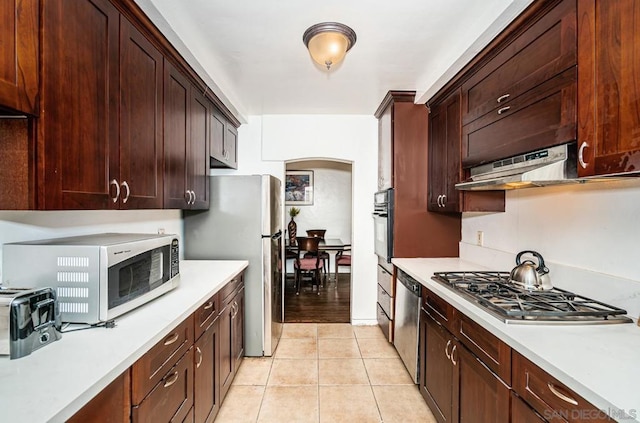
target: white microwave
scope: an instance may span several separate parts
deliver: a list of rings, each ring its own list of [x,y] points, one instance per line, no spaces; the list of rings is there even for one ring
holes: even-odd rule
[[[95,324],[113,319],[177,287],[179,283],[179,242],[176,235],[107,233],[91,235],[3,244],[3,287],[28,288],[51,287],[55,290],[63,322]]]

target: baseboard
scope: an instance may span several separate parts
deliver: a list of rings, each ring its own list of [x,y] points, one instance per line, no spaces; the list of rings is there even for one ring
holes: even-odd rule
[[[365,326],[363,325],[372,326],[378,325],[378,324],[377,320],[357,319],[359,320],[352,320],[351,324],[355,326],[361,326],[359,325]]]

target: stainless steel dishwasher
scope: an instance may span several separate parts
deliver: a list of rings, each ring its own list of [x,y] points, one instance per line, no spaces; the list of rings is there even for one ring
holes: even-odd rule
[[[394,337],[394,345],[405,365],[415,384],[417,384],[419,375],[418,360],[419,326],[420,300],[421,284],[399,268],[397,272],[396,299]]]

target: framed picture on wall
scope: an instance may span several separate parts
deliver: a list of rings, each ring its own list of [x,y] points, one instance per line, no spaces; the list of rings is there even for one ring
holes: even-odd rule
[[[313,205],[313,171],[307,170],[285,171],[285,205]]]

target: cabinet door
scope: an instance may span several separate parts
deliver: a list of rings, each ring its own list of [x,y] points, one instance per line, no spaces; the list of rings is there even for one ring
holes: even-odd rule
[[[208,209],[209,205],[209,146],[211,103],[200,93],[193,87],[192,89],[190,119],[191,123],[187,173],[188,189],[192,192],[191,209]]]
[[[119,12],[106,0],[77,1],[73,0],[43,1],[43,30],[48,36],[43,37],[42,70],[44,111],[39,128],[39,148],[42,153],[39,158],[38,185],[45,188],[40,192],[38,207],[42,209],[98,209],[117,208],[111,197],[115,195],[116,187],[110,187],[110,175],[119,175],[118,107],[119,103]]]
[[[451,360],[455,368],[454,375],[454,388],[453,409],[456,415],[452,421],[482,423],[508,422],[510,410],[510,388],[480,360],[467,349],[462,343],[458,342],[451,351]]]
[[[194,383],[194,413],[196,422],[212,422],[219,411],[220,401],[219,364],[218,356],[219,344],[218,320],[216,320],[205,331],[195,344]]]
[[[512,392],[511,395],[511,422],[518,423],[542,423],[547,421],[543,418],[523,401],[519,396]]]
[[[378,190],[381,191],[393,187],[393,105],[389,105],[382,114],[378,121]]]
[[[220,400],[223,401],[231,385],[234,374],[233,375],[235,360],[233,350],[232,338],[233,328],[233,321],[232,316],[235,311],[235,307],[232,307],[233,301],[231,301],[223,310],[219,318],[219,324],[220,346],[219,351],[220,373]]]
[[[637,171],[640,167],[640,63],[637,53],[640,49],[640,2],[617,0],[579,0],[578,5],[578,59],[579,63],[578,88],[578,112],[579,176],[601,175],[622,172]]]
[[[236,128],[229,122],[227,122],[226,127],[225,134],[224,153],[228,167],[232,168],[237,169],[237,151],[238,133]]]
[[[121,19],[120,72],[121,77],[120,96],[120,175],[111,174],[111,178],[118,178],[121,191],[120,208],[162,208],[163,181],[162,114],[163,55],[122,15]]]
[[[430,121],[429,154],[429,172],[428,207],[430,211],[451,212],[461,211],[460,202],[460,195],[455,189],[455,185],[460,179],[460,90],[456,91],[437,106],[432,109]]]
[[[88,403],[70,418],[67,422],[72,423],[99,422],[104,423],[124,423],[130,421],[131,402],[130,387],[130,373],[127,369],[123,374],[118,377],[98,394]]]
[[[420,323],[421,341],[420,347],[421,355],[420,390],[433,414],[439,423],[450,422],[454,421],[452,412],[454,369],[450,359],[450,355],[454,342],[453,336],[444,328],[429,316],[426,312],[422,310]]]
[[[211,156],[218,164],[224,162],[224,150],[225,126],[226,118],[214,107],[212,110],[211,122],[210,151]],[[214,167],[213,163],[211,167]]]
[[[17,111],[35,115],[38,115],[38,63],[39,41],[38,35],[39,23],[39,0],[3,0],[0,4],[0,40],[3,40],[0,44],[0,105]]]
[[[240,365],[244,355],[244,288],[242,288],[235,297],[234,302],[236,311],[233,315],[233,322],[232,326],[233,328],[232,337],[234,364],[234,374]]]
[[[187,192],[187,173],[188,141],[190,137],[190,123],[189,119],[190,107],[190,89],[191,85],[185,76],[174,68],[169,62],[165,60],[164,67],[164,192],[164,208],[187,208],[189,197]]]
[[[193,405],[194,383],[193,379],[194,351],[192,346],[167,373],[163,375],[160,381],[140,404],[132,407],[132,423],[183,422],[190,412]]]

